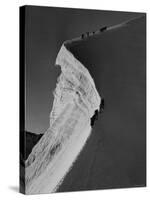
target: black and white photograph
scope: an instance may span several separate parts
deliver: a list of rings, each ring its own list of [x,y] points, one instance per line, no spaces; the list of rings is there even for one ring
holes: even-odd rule
[[[0,22],[1,26],[0,37],[0,48],[1,52],[0,67],[0,89],[1,93],[0,106],[0,199],[25,200],[46,200],[50,199],[59,200],[132,200],[150,200],[150,137],[149,133],[150,93],[150,72],[149,68],[150,64],[149,48],[150,42],[149,38],[150,32],[150,8],[148,0],[125,1],[115,0],[94,0],[90,1],[84,0],[18,0],[6,0],[1,2],[0,11]]]
[[[86,9],[80,9],[37,6],[22,6],[20,9],[20,192],[26,194],[44,194],[58,192],[66,192],[121,188],[146,187],[146,13],[138,12],[128,12]]]

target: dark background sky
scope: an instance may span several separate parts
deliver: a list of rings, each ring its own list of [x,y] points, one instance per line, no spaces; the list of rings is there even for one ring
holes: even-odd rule
[[[27,131],[30,131],[36,133],[44,133],[49,126],[49,114],[51,110],[53,101],[53,95],[52,93],[55,88],[56,84],[56,80],[60,72],[59,68],[54,66],[56,57],[59,50],[61,46],[64,41],[76,37],[80,36],[82,33],[95,31],[104,26],[109,26],[117,24],[135,17],[140,16],[140,14],[136,13],[105,11],[74,9],[58,8],[44,7],[26,6],[26,35],[25,39],[26,49],[26,113],[26,122],[25,126]]]

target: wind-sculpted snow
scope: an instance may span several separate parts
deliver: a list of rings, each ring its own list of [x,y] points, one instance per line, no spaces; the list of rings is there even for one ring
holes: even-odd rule
[[[67,49],[63,44],[60,50],[56,59],[56,65],[59,65],[61,68],[61,73],[58,79],[55,91],[54,92],[54,100],[52,110],[50,114],[50,127],[35,146],[26,161],[25,181],[26,183],[26,194],[44,193],[55,192],[63,180],[65,176],[70,169],[76,159],[86,142],[91,132],[91,119],[94,114],[96,110],[99,110],[101,100],[99,95],[97,91],[93,80],[89,72],[86,67],[81,64]]]

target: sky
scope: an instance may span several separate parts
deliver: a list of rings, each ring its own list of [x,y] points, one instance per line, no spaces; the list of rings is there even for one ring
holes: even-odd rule
[[[30,6],[26,6],[25,23],[25,67],[26,65],[25,72],[25,93],[26,97],[25,114],[26,112],[25,129],[28,131],[35,133],[44,133],[48,129],[49,125],[49,118],[50,112],[52,108],[53,98],[53,92],[55,88],[57,78],[60,73],[59,66],[55,67],[55,60],[59,50],[61,46],[64,41],[70,39],[80,36],[82,33],[95,31],[104,26],[109,26],[117,24],[135,17],[140,15],[137,13],[119,12],[91,10],[78,9],[56,8],[46,7]]]

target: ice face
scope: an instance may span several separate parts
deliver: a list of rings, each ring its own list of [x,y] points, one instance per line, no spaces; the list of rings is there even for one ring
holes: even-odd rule
[[[37,144],[33,149],[26,162],[26,194],[47,193],[56,191],[65,176],[70,169],[80,152],[84,146],[91,132],[91,118],[95,116],[95,112],[98,113],[100,107],[101,99],[96,89],[94,81],[86,67],[81,64],[67,49],[63,44],[60,50],[56,59],[56,65],[59,65],[61,68],[61,73],[58,79],[54,93],[54,100],[52,110],[50,114],[50,127]]]

